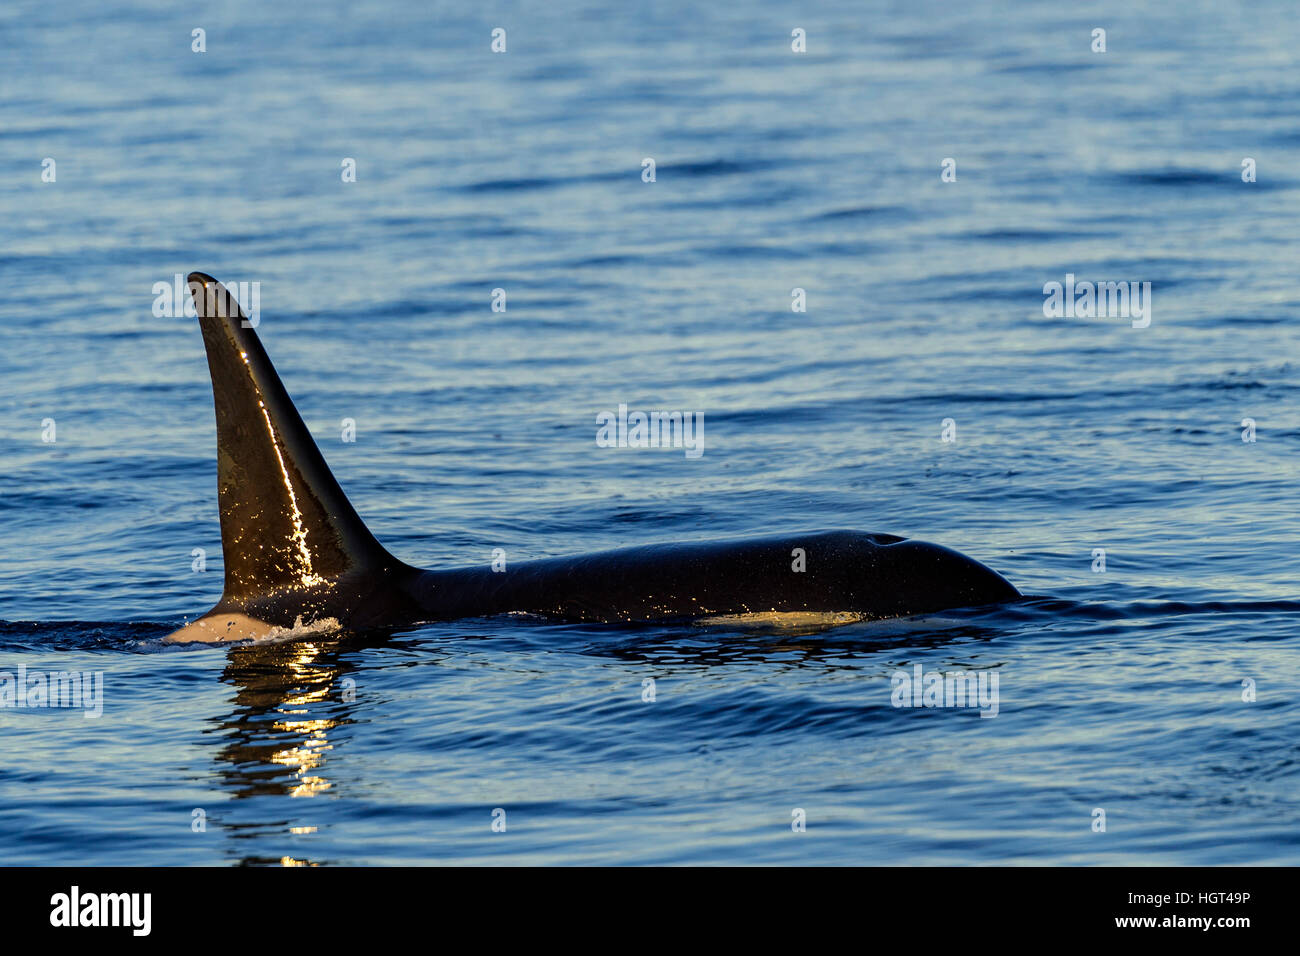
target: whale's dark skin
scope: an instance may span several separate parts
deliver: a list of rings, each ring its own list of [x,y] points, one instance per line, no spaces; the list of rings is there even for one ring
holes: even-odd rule
[[[563,558],[508,563],[502,572],[488,566],[424,571],[397,560],[368,531],[337,483],[235,299],[212,277],[194,272],[189,277],[206,348],[213,387],[218,437],[218,492],[225,573],[224,594],[212,611],[168,637],[174,641],[216,641],[265,637],[296,626],[360,629],[523,612],[561,621],[602,622],[700,621],[712,618],[770,614],[851,615],[853,619],[895,617],[1014,600],[1020,593],[1001,576],[978,562],[941,546],[880,534],[836,530],[732,541],[653,545]]]

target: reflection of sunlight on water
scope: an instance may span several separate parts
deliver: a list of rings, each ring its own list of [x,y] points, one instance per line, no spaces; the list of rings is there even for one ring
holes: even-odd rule
[[[301,719],[297,720],[278,720],[273,723],[273,729],[304,738],[297,746],[275,751],[270,758],[272,762],[292,769],[299,781],[289,792],[291,797],[311,797],[330,788],[330,782],[320,776],[308,774],[323,765],[326,759],[323,752],[332,748],[327,739],[327,732],[338,724],[333,719]],[[315,643],[305,642],[291,646],[292,656],[285,663],[289,678],[316,686],[306,690],[298,690],[286,697],[277,712],[292,715],[306,714],[310,711],[303,706],[327,699],[334,675],[334,670],[313,666],[321,652]]]
[[[321,776],[305,775],[307,771],[316,769],[322,761],[306,748],[297,748],[293,750],[276,752],[271,758],[273,762],[293,769],[298,779],[296,786],[292,787],[289,792],[292,797],[312,796],[330,788],[331,784]]]
[[[309,849],[321,838],[319,820],[285,810],[285,799],[310,798],[329,790],[337,796],[338,784],[323,772],[341,729],[351,723],[352,696],[343,692],[342,678],[353,666],[340,657],[340,644],[327,640],[243,645],[229,648],[223,679],[237,688],[232,709],[220,719],[221,733],[228,739],[220,754],[222,780],[236,798],[223,825],[231,836],[240,838],[230,851],[239,862],[257,865],[316,866]],[[268,853],[250,853],[244,840],[276,840],[294,841],[292,847],[272,842]]]
[[[231,648],[226,678],[239,687],[237,710],[223,722],[234,738],[223,754],[234,768],[228,776],[239,796],[272,795],[311,797],[335,787],[322,771],[334,746],[328,735],[347,720],[346,712],[336,712],[331,693],[341,673],[334,644],[304,641]],[[315,827],[300,827],[290,832],[300,835],[317,832]]]

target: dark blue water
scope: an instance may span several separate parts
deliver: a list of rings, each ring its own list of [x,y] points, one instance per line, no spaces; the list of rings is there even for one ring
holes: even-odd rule
[[[163,4],[10,2],[0,9],[0,422],[0,669],[102,671],[103,716],[62,709],[0,709],[0,854],[7,863],[1294,863],[1300,860],[1300,644],[1297,371],[1300,30],[1290,4],[1140,3],[1063,7],[981,3],[657,4],[619,10],[568,2],[467,12],[457,4],[231,3],[200,13]],[[195,320],[154,316],[152,285],[193,269],[262,285],[260,336],[344,488],[373,530],[401,558],[428,567],[517,560],[632,544],[845,527],[933,539],[989,563],[1031,597],[1013,606],[807,633],[775,627],[609,629],[495,620],[241,647],[163,647],[161,637],[215,602],[222,585],[210,382]],[[704,412],[706,454],[595,447],[594,414],[618,406]],[[1153,283],[1149,328],[1118,318],[1044,317],[1042,286],[1065,278]],[[999,675],[1000,710],[893,708],[891,674],[915,667]],[[791,29],[807,30],[807,53],[791,52]],[[193,28],[206,29],[207,53],[190,52]],[[1091,52],[1093,28],[1107,29],[1107,53]],[[489,50],[496,26],[507,29],[507,53]]]

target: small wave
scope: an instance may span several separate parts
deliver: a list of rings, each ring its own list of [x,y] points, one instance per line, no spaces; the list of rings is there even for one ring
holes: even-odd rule
[[[63,652],[78,651],[118,651],[137,652],[155,650],[161,647],[161,639],[175,627],[171,624],[158,622],[29,621],[0,621],[0,652],[13,651]]]
[[[1193,186],[1232,185],[1236,180],[1223,174],[1195,169],[1173,169],[1137,171],[1119,173],[1114,176],[1114,180],[1120,183],[1145,187],[1149,186],[1160,187],[1167,186],[1181,188]]]
[[[849,207],[827,211],[807,217],[806,221],[839,221],[864,219],[898,218],[906,213],[905,207],[894,205],[885,205],[881,206],[869,206]]]

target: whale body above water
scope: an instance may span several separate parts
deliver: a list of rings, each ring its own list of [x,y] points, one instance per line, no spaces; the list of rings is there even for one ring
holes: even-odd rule
[[[395,558],[371,535],[336,481],[235,298],[215,278],[196,272],[188,276],[206,349],[213,390],[218,440],[218,496],[225,578],[223,594],[214,609],[167,637],[176,642],[250,640],[310,630],[357,630],[516,613],[552,620],[596,623],[785,621],[808,624],[900,617],[1013,600],[1021,595],[1009,582],[983,564],[945,547],[883,534],[836,530],[735,540],[650,545],[568,557],[508,563],[503,571],[489,566],[424,571]]]

